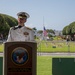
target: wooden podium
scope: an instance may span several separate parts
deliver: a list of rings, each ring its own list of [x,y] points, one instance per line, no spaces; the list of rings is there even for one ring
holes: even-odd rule
[[[37,43],[35,42],[6,42],[4,45],[4,75],[36,75],[36,68],[37,54]]]

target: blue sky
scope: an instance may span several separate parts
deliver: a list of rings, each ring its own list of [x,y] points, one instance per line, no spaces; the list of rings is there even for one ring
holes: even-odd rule
[[[26,26],[28,26],[32,28],[35,27],[38,29],[36,30],[41,30],[43,29],[43,25],[45,25],[46,29],[62,30],[65,26],[70,24],[71,23],[75,21],[75,0],[1,0],[0,3],[0,13],[6,14],[11,16],[17,18],[17,15],[15,15],[19,12],[24,11],[30,14],[30,17],[27,21]]]

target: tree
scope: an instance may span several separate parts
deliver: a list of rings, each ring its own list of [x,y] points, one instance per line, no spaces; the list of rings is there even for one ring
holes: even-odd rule
[[[71,27],[71,33],[74,34],[75,34],[75,22],[74,22],[72,23],[71,24],[72,29]]]
[[[50,29],[47,29],[47,32],[50,33],[55,34],[54,30]]]
[[[35,28],[32,28],[34,32],[34,37],[36,40],[37,31],[38,30],[34,27]]]
[[[37,30],[35,26],[34,28],[31,28],[36,31]]]
[[[8,15],[2,14],[0,14],[0,34],[4,34],[3,35],[5,38],[8,34],[10,27],[15,26],[18,24],[17,20],[15,18]]]
[[[43,30],[40,30],[36,33],[42,34],[43,32]]]
[[[65,26],[62,31],[62,34],[65,35],[69,35],[70,33],[70,31],[69,26]]]
[[[75,31],[75,22],[73,22],[71,23],[65,27],[64,26],[62,33],[63,31],[63,35],[70,35],[71,36],[71,40],[74,40],[75,36],[74,37]]]

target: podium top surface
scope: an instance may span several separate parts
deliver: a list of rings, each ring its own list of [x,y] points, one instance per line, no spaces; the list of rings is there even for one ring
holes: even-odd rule
[[[6,42],[3,44],[10,43],[38,43],[35,41],[16,41],[12,42]]]

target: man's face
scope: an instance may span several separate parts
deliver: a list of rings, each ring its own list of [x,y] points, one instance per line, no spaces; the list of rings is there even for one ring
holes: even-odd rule
[[[27,19],[26,17],[22,18],[19,18],[18,16],[18,22],[20,23],[24,23],[28,20]]]

